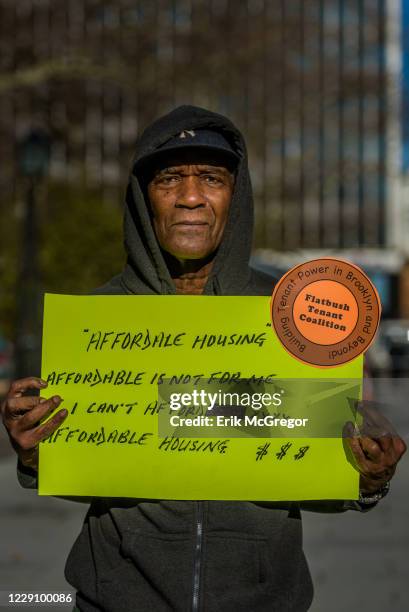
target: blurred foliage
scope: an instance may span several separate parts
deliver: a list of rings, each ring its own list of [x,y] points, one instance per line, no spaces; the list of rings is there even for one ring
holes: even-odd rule
[[[124,252],[122,244],[122,212],[116,203],[103,200],[98,192],[88,191],[84,188],[75,189],[71,186],[67,189],[66,185],[55,183],[50,186],[48,197],[48,211],[46,223],[43,223],[42,241],[40,257],[41,273],[45,290],[65,293],[85,293],[102,284],[121,271],[124,261]]]
[[[81,187],[77,188],[61,183],[51,183],[48,190],[47,201],[38,193],[38,212],[41,222],[39,240],[39,260],[41,284],[44,291],[78,294],[85,293],[102,284],[121,271],[125,258],[122,243],[122,212],[115,199],[111,202],[102,199],[100,193]],[[19,253],[21,249],[22,219],[16,217],[12,208],[3,207],[0,230],[1,249],[0,268],[2,298],[0,302],[0,332],[10,338],[14,336],[14,319],[16,296],[18,289],[19,261]]]
[[[0,236],[1,253],[0,258],[0,277],[1,281],[0,292],[1,297],[0,302],[0,335],[11,339],[13,335],[13,328],[15,308],[15,301],[17,277],[19,254],[19,223],[15,216],[13,208],[9,206],[4,206],[1,211]]]

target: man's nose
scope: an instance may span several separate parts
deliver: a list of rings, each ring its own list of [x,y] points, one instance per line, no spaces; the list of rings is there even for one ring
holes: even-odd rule
[[[187,177],[184,177],[181,183],[177,194],[176,207],[181,207],[194,208],[206,206],[206,200],[201,185],[200,178],[195,176],[191,176]]]

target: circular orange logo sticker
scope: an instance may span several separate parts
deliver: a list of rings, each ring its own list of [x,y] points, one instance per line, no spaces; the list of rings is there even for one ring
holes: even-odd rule
[[[348,262],[332,258],[313,260],[294,267],[279,280],[272,295],[271,306],[272,323],[276,333],[286,350],[292,355],[303,362],[318,367],[334,367],[349,362],[367,350],[374,338],[379,325],[381,310],[380,300],[374,285],[360,268]]]

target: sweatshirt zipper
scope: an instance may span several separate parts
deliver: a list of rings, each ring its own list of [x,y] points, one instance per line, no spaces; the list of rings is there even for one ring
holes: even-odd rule
[[[193,584],[192,612],[198,612],[199,608],[200,583],[201,563],[203,535],[203,507],[202,502],[197,502],[196,536],[195,552],[194,559]]]

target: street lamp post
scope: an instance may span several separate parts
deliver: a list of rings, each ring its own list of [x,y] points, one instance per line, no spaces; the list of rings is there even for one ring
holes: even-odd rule
[[[19,169],[26,183],[25,204],[22,237],[20,267],[17,289],[17,309],[15,353],[16,369],[17,378],[39,374],[40,365],[41,323],[41,307],[40,278],[38,256],[38,223],[36,191],[41,180],[47,173],[50,155],[50,143],[47,134],[42,131],[30,131],[20,143],[19,152]]]

